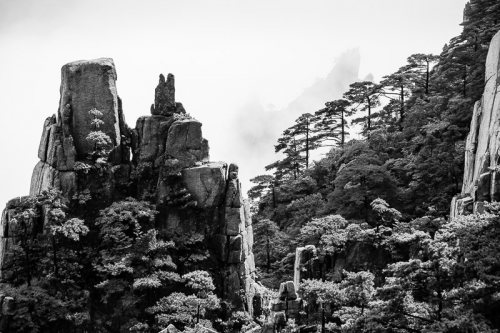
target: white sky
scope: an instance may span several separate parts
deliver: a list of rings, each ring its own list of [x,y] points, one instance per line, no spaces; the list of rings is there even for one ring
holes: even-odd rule
[[[10,198],[28,193],[32,169],[37,161],[37,151],[44,118],[56,112],[59,99],[60,67],[70,61],[103,57],[114,57],[118,75],[118,92],[123,101],[125,116],[129,126],[134,127],[137,116],[149,114],[159,73],[173,73],[176,77],[176,96],[191,115],[203,122],[204,135],[210,142],[212,159],[239,163],[243,176],[244,190],[248,190],[248,178],[262,173],[267,161],[252,163],[252,170],[244,170],[248,151],[237,144],[242,116],[252,118],[252,112],[248,112],[249,101],[281,110],[318,79],[326,76],[333,66],[335,57],[346,50],[359,47],[361,54],[360,78],[372,72],[376,79],[393,71],[404,64],[406,57],[413,53],[439,53],[444,43],[460,32],[464,0],[185,0],[181,1],[157,0],[142,1],[122,0],[111,1],[95,0],[0,0],[0,161],[0,207]],[[277,127],[284,129],[291,124],[283,123]],[[240,123],[229,121],[237,116]],[[274,143],[269,141],[270,152]]]

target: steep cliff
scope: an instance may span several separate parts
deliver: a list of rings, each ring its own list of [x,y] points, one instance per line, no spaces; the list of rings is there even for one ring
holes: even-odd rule
[[[470,129],[466,142],[464,175],[462,193],[453,199],[450,212],[450,217],[464,214],[481,212],[482,202],[496,201],[500,200],[500,175],[499,171],[500,161],[500,46],[500,31],[491,40],[486,61],[485,76],[485,88],[481,99],[475,103]]]
[[[116,90],[116,70],[112,59],[103,58],[95,60],[71,62],[62,67],[59,109],[56,115],[47,118],[44,123],[38,154],[40,160],[34,168],[31,182],[30,195],[37,195],[50,188],[58,189],[70,203],[85,196],[91,199],[85,208],[90,216],[112,202],[128,196],[154,203],[159,213],[155,224],[167,239],[190,233],[202,235],[209,257],[208,262],[216,283],[218,294],[238,307],[252,312],[253,297],[258,286],[254,283],[255,267],[252,250],[253,244],[252,220],[248,203],[243,199],[236,165],[209,161],[208,141],[202,137],[201,123],[188,115],[181,103],[175,101],[174,75],[160,76],[150,116],[139,117],[133,130],[125,124],[121,101]],[[0,226],[0,275],[9,256],[10,246],[16,237],[15,224],[11,218],[12,212],[23,206],[23,198],[9,201],[2,215]],[[35,234],[43,231],[44,215],[41,211],[41,217],[33,222],[33,227],[29,232]],[[92,133],[98,133],[97,137],[90,137]]]

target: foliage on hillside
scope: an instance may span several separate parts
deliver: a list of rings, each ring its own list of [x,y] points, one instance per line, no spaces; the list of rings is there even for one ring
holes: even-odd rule
[[[464,12],[463,32],[445,45],[440,55],[414,54],[394,73],[384,76],[380,82],[354,82],[341,99],[325,102],[325,108],[300,116],[295,124],[285,130],[276,148],[283,158],[267,167],[274,174],[257,176],[252,180],[255,185],[248,193],[253,202],[255,230],[263,230],[263,235],[274,235],[274,247],[268,248],[265,238],[253,248],[257,258],[267,258],[258,262],[263,283],[276,289],[280,281],[291,279],[295,247],[313,244],[318,248],[318,255],[322,260],[322,281],[309,280],[304,283],[307,299],[319,309],[326,305],[327,328],[336,332],[486,332],[500,328],[496,314],[500,308],[498,284],[500,249],[495,245],[499,219],[497,205],[491,205],[489,215],[463,218],[447,222],[451,197],[461,191],[463,172],[465,139],[468,132],[474,102],[480,98],[484,87],[485,60],[491,38],[500,28],[500,5],[497,1],[473,0],[468,3]],[[309,156],[316,147],[332,147],[325,157],[311,163]],[[307,135],[294,138],[294,127],[307,117]],[[355,127],[349,129],[347,119],[358,126],[362,134],[349,141]],[[349,292],[349,280],[357,285],[355,295]],[[288,150],[281,149],[285,137]],[[320,324],[323,318],[316,318],[315,324]]]

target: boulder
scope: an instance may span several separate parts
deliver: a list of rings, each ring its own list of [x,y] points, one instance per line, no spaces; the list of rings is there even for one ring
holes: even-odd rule
[[[204,148],[204,140],[202,136],[201,128],[202,124],[198,121],[193,119],[182,119],[174,122],[169,129],[167,139],[165,152],[168,157],[177,159],[177,160],[181,161],[183,167],[189,167],[194,166],[196,162],[208,161],[208,156],[205,155]]]
[[[183,169],[182,174],[183,182],[188,190],[195,199],[199,208],[216,207],[220,204],[224,194],[226,181],[225,178],[225,165],[222,163],[216,163],[212,162],[201,166]]]

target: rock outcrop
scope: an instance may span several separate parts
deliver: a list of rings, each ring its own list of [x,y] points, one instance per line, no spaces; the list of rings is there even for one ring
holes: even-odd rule
[[[116,81],[117,77],[113,60],[108,57],[89,61],[78,61],[66,64],[61,71],[60,101],[57,114],[47,118],[44,123],[38,153],[39,161],[33,172],[30,189],[30,195],[36,195],[50,187],[60,189],[68,198],[77,193],[77,183],[76,162],[86,159],[94,148],[87,137],[92,130],[92,117],[89,111],[94,108],[102,112],[102,125],[98,128],[112,139],[109,149],[112,151],[111,158],[114,164],[128,163],[128,154],[122,151],[122,142],[125,138],[127,130],[121,108],[121,102],[116,90]]]
[[[454,198],[451,205],[450,218],[471,213],[480,213],[484,202],[500,200],[500,31],[491,40],[486,61],[485,76],[485,88],[481,100],[475,103],[470,129],[466,142],[463,186],[461,194]]]
[[[255,295],[259,294],[259,285],[255,283],[252,220],[248,203],[243,199],[237,165],[220,162],[210,162],[208,141],[202,137],[202,124],[188,115],[181,103],[175,101],[174,75],[170,74],[166,78],[161,74],[149,115],[138,118],[134,129],[128,128],[124,120],[121,101],[116,90],[116,70],[112,59],[104,58],[96,60],[72,62],[62,67],[61,84],[61,97],[57,114],[45,119],[38,154],[40,160],[34,168],[29,195],[37,195],[50,188],[58,189],[69,202],[77,200],[84,194],[93,201],[96,212],[105,205],[121,198],[132,197],[154,203],[158,211],[157,226],[166,237],[178,237],[192,234],[203,236],[204,245],[209,255],[210,271],[214,274],[218,294],[235,305],[252,313]],[[9,245],[15,241],[14,225],[10,222],[15,210],[22,207],[22,199],[11,200],[3,212],[0,224],[0,275],[8,257]],[[89,133],[98,130],[109,138],[100,154],[96,155],[96,145],[88,138]],[[36,227],[31,232],[43,232],[43,215]],[[88,172],[98,165],[98,178]],[[88,112],[93,109],[100,110],[99,118]],[[107,152],[103,159],[102,151]]]

